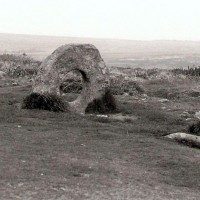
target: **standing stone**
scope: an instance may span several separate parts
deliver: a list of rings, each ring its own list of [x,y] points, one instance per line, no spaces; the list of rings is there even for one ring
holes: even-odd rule
[[[51,55],[47,57],[41,65],[38,72],[33,84],[33,92],[41,94],[51,94],[60,95],[60,87],[61,81],[59,75],[61,73],[67,73],[73,70],[77,70],[81,73],[83,80],[83,88],[80,95],[76,100],[72,102],[68,102],[70,110],[79,113],[84,113],[87,106],[95,99],[100,98],[103,96],[110,85],[108,68],[106,66],[98,50],[95,46],[88,44],[68,44],[60,47],[54,51]]]

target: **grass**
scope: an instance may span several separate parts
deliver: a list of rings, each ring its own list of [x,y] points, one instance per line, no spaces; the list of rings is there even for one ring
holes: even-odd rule
[[[37,61],[29,57],[24,54],[22,55],[7,54],[3,54],[1,55],[0,56],[0,70],[6,72],[7,75],[12,78],[20,78],[27,76],[30,78],[37,73],[37,70],[38,66],[42,63],[39,61]]]
[[[111,79],[111,90],[114,95],[124,95],[122,94],[126,93],[132,96],[136,94],[143,94],[145,92],[144,89],[140,83],[136,81],[132,80],[126,80],[125,77],[121,76],[120,77],[116,76],[115,77]]]
[[[200,136],[200,121],[199,121],[195,123],[194,123],[190,125],[189,124],[188,131],[189,133],[195,135]]]
[[[86,113],[99,113],[104,114],[109,113],[113,113],[117,111],[117,106],[115,98],[112,94],[111,90],[107,90],[103,96],[103,97],[98,99],[94,99],[93,102],[89,103],[89,104],[86,109]]]
[[[57,112],[61,111],[63,112],[67,110],[66,105],[62,99],[58,96],[57,95],[47,94],[31,93],[31,94],[25,97],[22,104],[22,108],[25,109],[34,109],[47,110]]]
[[[55,112],[51,112],[43,110],[33,110],[19,109],[17,106],[25,96],[29,93],[31,88],[27,87],[9,87],[0,89],[0,112],[2,113],[0,126],[1,130],[0,135],[1,147],[0,145],[1,158],[0,167],[1,199],[8,199],[16,198],[23,199],[33,198],[38,199],[56,199],[60,198],[73,199],[102,199],[106,198],[121,199],[147,199],[151,198],[162,199],[179,199],[188,198],[198,199],[199,193],[199,150],[182,146],[171,141],[156,138],[161,137],[167,126],[169,132],[174,131],[174,127],[168,124],[169,120],[174,121],[164,112],[156,113],[159,109],[158,107],[153,115],[154,119],[148,116],[155,109],[155,105],[149,106],[130,97],[117,96],[117,101],[120,111],[126,112],[139,117],[137,121],[124,123],[115,121],[110,121],[106,124],[96,118],[89,116],[81,116],[71,113]],[[8,103],[10,99],[13,99],[13,104]],[[153,121],[161,117],[164,120]],[[129,100],[133,100],[125,104],[125,100]]]
[[[190,91],[199,86],[190,80],[190,85],[178,81],[158,80],[147,80],[142,83],[149,96],[144,96],[134,92],[134,96],[114,95],[118,111],[123,115],[136,116],[136,120],[123,122],[89,115],[82,116],[67,112],[51,112],[47,110],[31,109],[19,109],[24,97],[30,95],[31,86],[8,86],[0,88],[0,170],[0,195],[2,199],[89,199],[93,200],[102,199],[199,199],[200,193],[199,149],[191,148],[179,144],[162,136],[176,132],[186,131],[190,122],[181,117],[181,113],[186,110],[195,113],[200,107],[199,99],[191,96],[186,92],[179,98],[175,98],[163,103],[157,100],[166,96],[158,96],[157,90],[169,88],[168,92],[180,91]],[[70,93],[62,97],[64,101],[71,98]],[[37,95],[39,102],[47,101]],[[30,107],[36,107],[30,98]],[[163,111],[162,107],[167,107]]]

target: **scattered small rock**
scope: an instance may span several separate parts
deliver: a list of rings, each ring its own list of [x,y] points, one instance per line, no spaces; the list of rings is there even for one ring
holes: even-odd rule
[[[19,86],[19,84],[15,82],[14,83],[13,81],[12,86]]]
[[[195,117],[199,119],[200,119],[200,111],[199,111],[195,113]]]
[[[2,71],[0,71],[0,78],[4,78],[6,75],[6,73]]]
[[[128,93],[124,93],[123,96],[129,96],[129,94]]]
[[[167,99],[159,99],[158,101],[162,103],[169,102],[169,100]]]
[[[105,115],[96,115],[97,117],[104,118],[108,119],[115,120],[123,122],[127,122],[131,121],[130,122],[138,119],[138,118],[137,116],[129,115],[124,115],[121,113],[117,114]],[[93,116],[92,114],[91,116]]]
[[[138,119],[138,117],[136,116],[126,115],[118,114],[114,114],[116,115],[111,115],[110,114],[109,119],[112,119],[123,122],[129,122],[130,120],[130,122]]]
[[[165,110],[167,108],[165,107],[161,107],[161,109]]]
[[[24,184],[25,183],[20,183],[19,182],[18,187],[22,187]]]
[[[186,118],[190,118],[191,115],[186,111],[185,111],[179,115],[181,116],[179,117]]]
[[[148,97],[148,95],[147,94],[143,94],[143,97]]]
[[[108,115],[97,115],[97,117],[109,118],[108,117]]]

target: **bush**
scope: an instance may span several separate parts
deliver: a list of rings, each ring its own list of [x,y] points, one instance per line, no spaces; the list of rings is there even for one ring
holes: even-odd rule
[[[181,75],[179,74],[190,76],[194,76],[199,77],[200,75],[200,66],[196,67],[195,66],[191,67],[189,65],[187,69],[179,68],[173,69],[172,71],[174,75]]]
[[[144,93],[144,89],[141,85],[141,84],[133,80],[127,80],[123,77],[114,77],[112,78],[111,79],[111,87],[110,87],[113,94],[116,95],[124,95],[122,94],[127,93],[131,95],[138,94],[142,94]]]
[[[25,109],[36,109],[47,110],[56,112],[60,111],[64,112],[66,109],[66,105],[62,100],[61,98],[56,95],[46,94],[32,93],[23,99],[22,108]]]
[[[198,122],[193,124],[189,126],[188,131],[190,133],[194,135],[200,136],[200,121]]]
[[[0,70],[5,72],[9,77],[13,78],[17,78],[27,76],[31,77],[30,78],[37,73],[37,70],[41,63],[40,61],[37,61],[25,55],[26,54],[20,55],[7,54],[3,54],[1,55],[0,56]]]
[[[116,111],[117,109],[117,107],[115,99],[110,90],[107,90],[104,96],[101,98],[93,100],[94,101],[90,103],[86,109],[85,113],[99,113],[103,114],[108,113],[112,113]]]

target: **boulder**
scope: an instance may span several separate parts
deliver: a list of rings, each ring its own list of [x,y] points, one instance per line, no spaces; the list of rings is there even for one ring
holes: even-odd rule
[[[59,74],[67,73],[71,71],[76,70],[80,72],[82,76],[83,82],[83,88],[80,94],[76,100],[72,102],[68,102],[68,110],[79,113],[84,113],[89,103],[91,103],[94,99],[101,98],[105,93],[110,86],[109,73],[108,69],[105,64],[97,48],[90,44],[67,44],[69,45],[64,45],[55,50],[51,55],[46,58],[39,68],[39,70],[33,84],[33,93],[37,93],[43,95],[51,94],[52,95],[60,95],[60,90],[61,80]]]
[[[190,145],[193,146],[200,148],[200,136],[190,134],[179,132],[175,133],[173,133],[169,135],[166,136],[167,138],[175,140],[179,142],[185,143]]]

